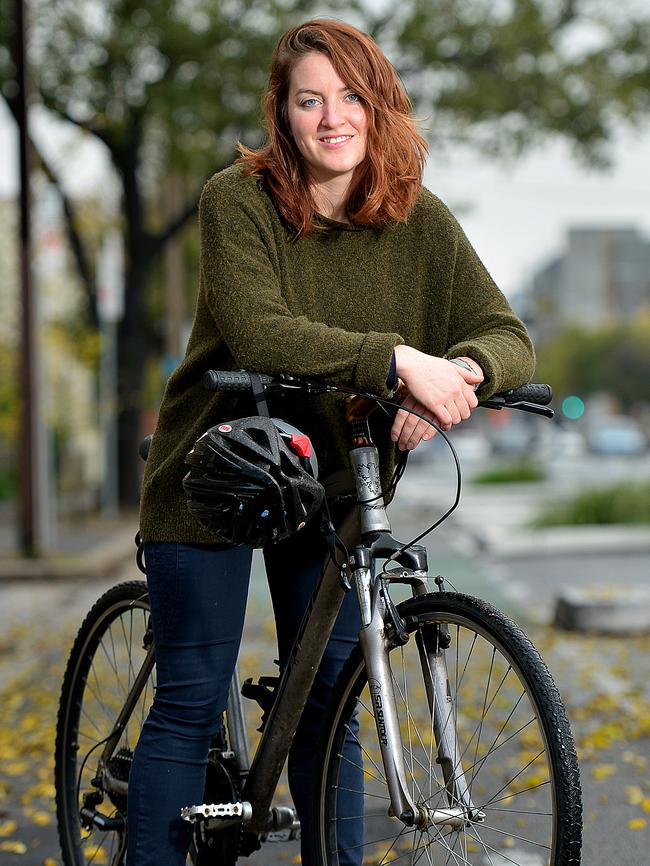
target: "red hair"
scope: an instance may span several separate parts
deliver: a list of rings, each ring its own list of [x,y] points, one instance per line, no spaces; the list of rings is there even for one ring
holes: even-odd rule
[[[262,98],[262,105],[267,141],[259,150],[252,150],[239,143],[240,158],[236,161],[244,166],[245,173],[263,177],[279,211],[300,238],[313,230],[315,211],[305,164],[289,129],[287,104],[291,72],[296,62],[309,53],[316,51],[327,56],[339,76],[364,102],[368,118],[367,147],[364,161],[356,168],[347,202],[347,217],[355,225],[380,226],[395,222],[405,222],[420,192],[427,146],[413,119],[411,102],[395,69],[371,38],[350,25],[332,19],[318,19],[292,28],[281,37],[273,56],[269,81]]]

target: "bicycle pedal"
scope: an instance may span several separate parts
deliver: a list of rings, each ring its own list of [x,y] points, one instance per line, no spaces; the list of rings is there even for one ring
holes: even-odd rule
[[[252,813],[252,808],[249,802],[242,802],[213,804],[204,804],[181,808],[181,819],[192,822],[203,819],[235,819],[242,822],[250,820]]]

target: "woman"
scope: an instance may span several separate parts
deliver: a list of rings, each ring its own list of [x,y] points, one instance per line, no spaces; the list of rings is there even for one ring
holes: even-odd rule
[[[167,385],[143,483],[141,517],[157,652],[158,690],[134,758],[129,787],[129,866],[182,864],[189,842],[189,829],[178,817],[181,806],[201,802],[209,742],[218,727],[240,642],[252,549],[217,545],[187,511],[182,485],[184,459],[196,438],[218,421],[255,411],[221,396],[208,397],[200,382],[206,368],[237,369],[317,377],[383,395],[398,375],[409,389],[405,404],[447,429],[469,417],[479,397],[526,382],[534,369],[530,340],[447,208],[420,184],[426,147],[411,118],[409,101],[392,66],[370,38],[342,22],[318,19],[287,31],[277,46],[263,105],[269,141],[257,152],[242,147],[238,163],[214,176],[206,185],[200,202],[201,280],[193,328],[185,358]],[[301,534],[264,550],[278,633],[280,660],[285,659],[322,566],[325,548],[316,527],[309,525]],[[306,845],[311,754],[324,704],[359,629],[352,593],[343,607],[288,760],[290,784],[303,829],[303,865],[312,862]],[[326,484],[344,489],[349,475],[341,405],[337,398],[304,398],[271,410],[311,436]],[[435,432],[426,422],[400,411],[391,426],[375,430],[387,478],[397,449],[411,449]]]

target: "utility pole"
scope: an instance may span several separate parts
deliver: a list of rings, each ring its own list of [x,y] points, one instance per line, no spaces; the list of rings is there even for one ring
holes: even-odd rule
[[[20,272],[22,303],[21,320],[20,385],[22,404],[20,471],[19,495],[20,499],[19,524],[20,547],[24,556],[37,556],[41,551],[43,535],[39,482],[39,469],[43,465],[39,455],[38,406],[38,390],[36,356],[36,310],[31,268],[30,162],[28,120],[28,81],[24,0],[15,0],[15,46],[17,97],[17,116],[19,131],[20,190],[19,195],[20,217]]]

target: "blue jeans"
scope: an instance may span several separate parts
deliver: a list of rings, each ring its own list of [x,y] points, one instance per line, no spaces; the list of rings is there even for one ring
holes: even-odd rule
[[[184,866],[191,835],[191,826],[180,818],[180,807],[202,803],[209,744],[219,729],[240,644],[249,583],[252,552],[250,547],[224,548],[167,543],[149,543],[144,547],[156,650],[157,686],[154,701],[135,752],[129,780],[127,866]],[[310,800],[314,748],[332,687],[356,640],[360,625],[355,593],[347,594],[291,748],[288,763],[289,785],[302,827],[302,866],[314,863],[308,849]],[[264,555],[277,629],[280,662],[284,664],[322,569],[326,553],[325,542],[313,524],[293,538],[264,550]],[[338,804],[339,814],[363,815],[361,750],[352,736],[344,746],[349,760],[344,762],[347,778],[341,782]],[[348,835],[341,847],[349,848],[349,866],[361,864],[362,820],[341,821]]]

